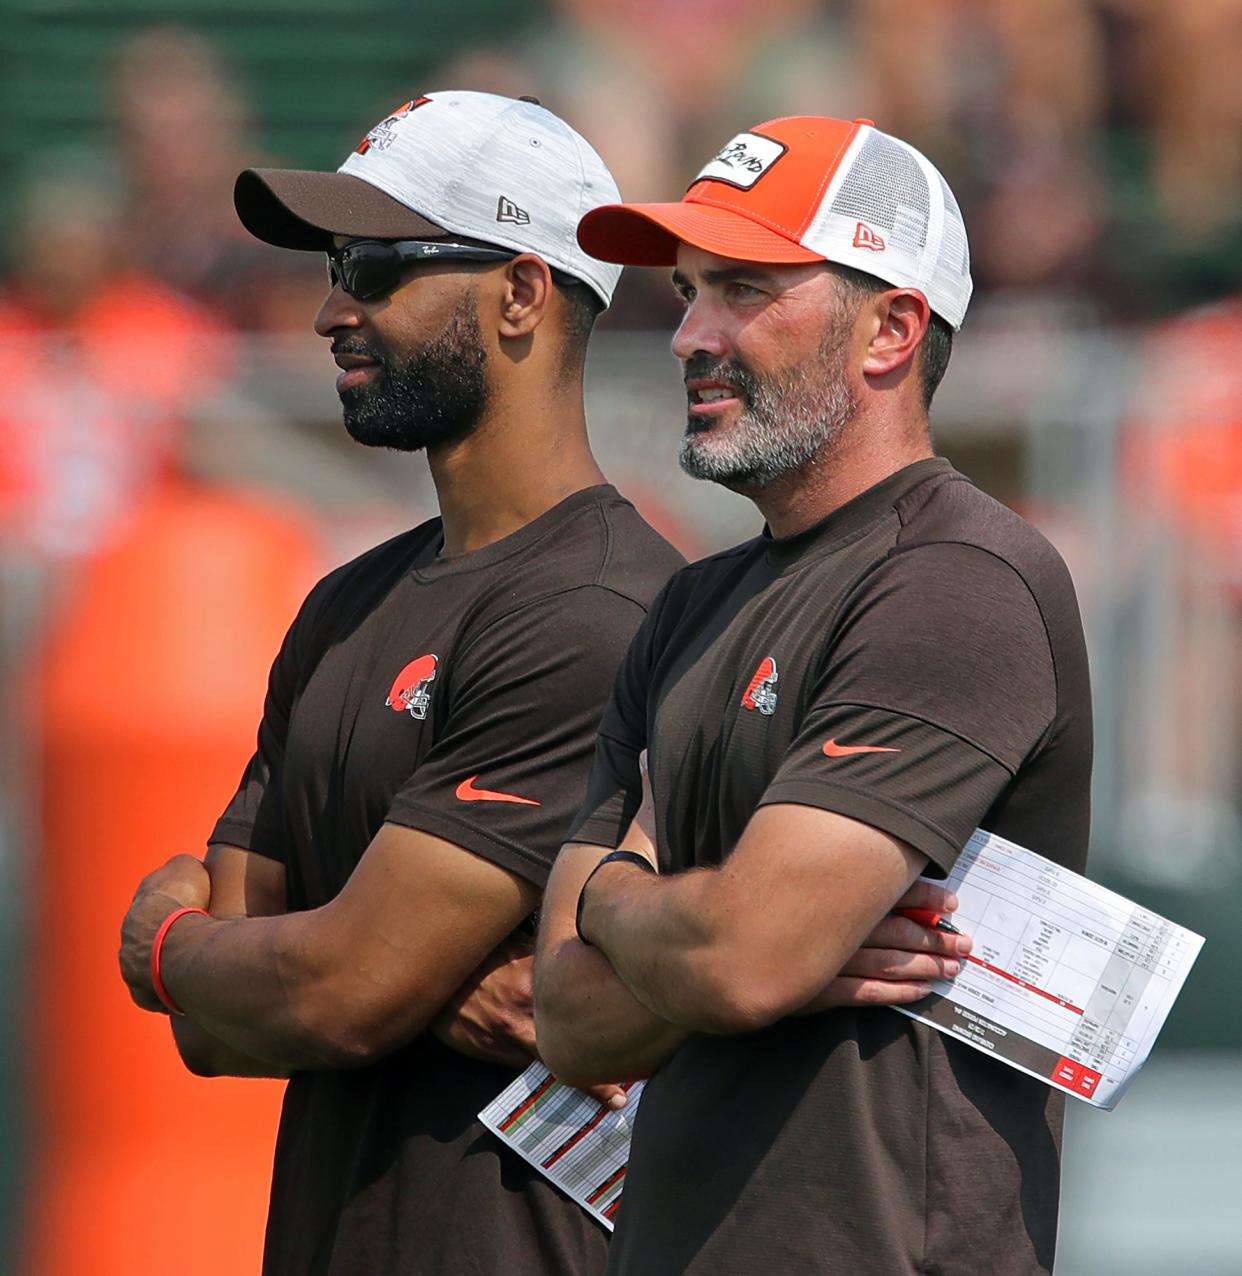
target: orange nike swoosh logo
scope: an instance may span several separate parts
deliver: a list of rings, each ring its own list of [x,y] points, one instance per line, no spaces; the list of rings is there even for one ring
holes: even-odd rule
[[[838,744],[834,737],[823,744],[822,750],[825,755],[836,758],[859,754],[872,753],[888,753],[899,752],[900,749],[871,746],[852,746]]]
[[[535,800],[501,792],[475,788],[475,782],[479,778],[477,774],[461,782],[455,790],[456,797],[463,801],[492,801],[538,806],[542,804]]]

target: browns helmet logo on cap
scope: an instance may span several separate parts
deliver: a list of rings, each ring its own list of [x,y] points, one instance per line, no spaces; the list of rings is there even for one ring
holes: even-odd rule
[[[425,719],[430,700],[428,685],[435,679],[438,669],[438,658],[433,654],[427,653],[410,662],[401,669],[393,683],[385,704],[396,712],[408,711],[412,717],[420,720]]]
[[[386,151],[396,139],[395,125],[412,111],[428,103],[431,99],[425,95],[407,102],[387,116],[369,131],[356,147],[355,153],[364,155],[373,148],[380,151]]]
[[[774,658],[768,655],[761,660],[741,699],[742,707],[751,710],[757,710],[766,716],[774,713],[777,701],[777,694],[775,687],[779,677]]]

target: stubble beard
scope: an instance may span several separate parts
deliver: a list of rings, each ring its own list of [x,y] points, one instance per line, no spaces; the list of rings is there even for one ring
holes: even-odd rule
[[[726,429],[700,428],[692,416],[679,449],[679,464],[690,477],[715,482],[747,496],[763,490],[775,480],[803,472],[830,453],[857,409],[857,402],[845,377],[845,356],[850,328],[840,321],[826,330],[816,360],[761,376],[736,361],[713,360],[697,355],[685,362],[685,378],[719,377],[739,389],[743,404],[740,419]]]
[[[345,427],[350,436],[363,445],[409,452],[460,442],[476,429],[487,403],[486,358],[474,295],[463,296],[443,330],[406,359],[399,359],[372,338],[369,343],[341,341],[333,345],[334,352],[359,354],[376,361],[380,371],[369,385],[343,391],[340,395]]]

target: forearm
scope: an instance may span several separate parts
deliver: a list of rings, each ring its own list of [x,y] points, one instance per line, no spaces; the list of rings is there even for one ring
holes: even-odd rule
[[[569,844],[561,850],[546,888],[535,963],[535,1018],[539,1054],[558,1077],[579,1085],[623,1081],[650,1076],[685,1040],[686,1032],[653,1013],[624,986],[604,954],[579,940],[575,924],[576,904],[584,883],[607,851],[599,846]],[[626,847],[655,860],[654,846],[637,826],[627,833]]]
[[[351,1009],[350,980],[344,975],[316,911],[269,917],[219,920],[193,916],[182,919],[167,933],[160,966],[167,990],[186,1015],[212,1037],[237,1052],[286,1072],[364,1063],[374,1056],[373,1046],[363,1040]]]
[[[583,932],[590,943],[581,947],[604,961],[619,986],[655,1020],[675,1026],[683,1033],[694,1031],[719,1032],[737,1030],[730,1014],[733,988],[722,980],[727,937],[713,919],[720,887],[718,870],[697,870],[668,878],[656,878],[624,865],[607,865],[591,879],[583,915]]]
[[[927,859],[888,835],[834,814],[796,806],[771,806],[757,812],[741,841],[722,865],[659,878],[623,864],[608,864],[587,884],[584,901],[582,934],[606,956],[621,980],[642,1004],[663,1020],[702,1032],[754,1031],[802,1009],[834,981],[874,927],[915,878]]]
[[[391,1053],[425,1030],[480,961],[533,910],[538,888],[496,864],[419,830],[386,823],[381,827],[339,893],[319,908],[293,913],[244,917],[185,915],[164,931],[159,966],[167,996],[214,1039],[285,1072],[362,1066]],[[124,979],[144,1009],[156,1009],[150,957],[160,928],[177,907],[201,908],[207,900],[203,865],[189,856],[177,856],[143,880],[123,924],[120,963]],[[224,910],[230,901],[211,901]]]
[[[199,1077],[286,1078],[289,1071],[273,1063],[258,1059],[234,1048],[210,1034],[198,1024],[184,1016],[171,1016],[170,1023],[175,1045],[187,1070]]]
[[[558,1077],[576,1085],[627,1081],[651,1076],[683,1043],[689,1032],[660,1018],[638,1000],[617,975],[605,955],[571,935],[542,945],[536,969],[536,1030],[540,1056]]]

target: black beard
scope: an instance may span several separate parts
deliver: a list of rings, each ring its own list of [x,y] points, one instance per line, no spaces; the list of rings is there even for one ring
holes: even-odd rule
[[[346,340],[335,343],[332,352],[358,354],[374,360],[379,369],[371,384],[341,392],[344,424],[352,438],[367,446],[410,452],[459,442],[475,430],[487,402],[486,359],[474,297],[465,296],[442,331],[402,362],[383,349]]]

